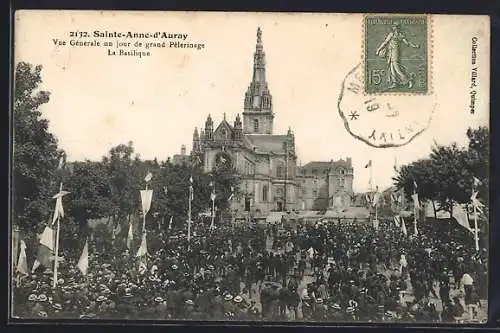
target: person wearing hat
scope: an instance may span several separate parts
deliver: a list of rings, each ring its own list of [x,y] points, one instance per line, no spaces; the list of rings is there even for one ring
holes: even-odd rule
[[[323,299],[321,298],[317,298],[315,303],[316,303],[313,310],[313,319],[321,322],[325,320],[326,318],[326,314],[327,310]]]
[[[222,320],[224,317],[224,298],[219,288],[212,288],[211,291],[211,299],[210,297],[211,303],[211,307],[209,312],[210,314],[210,318],[216,320]]]
[[[46,314],[45,307],[48,300],[47,296],[44,294],[40,294],[42,295],[38,295],[34,305],[32,308],[32,317],[38,317],[38,315],[41,311],[42,312]]]
[[[235,303],[235,319],[240,320],[244,320],[248,319],[248,313],[249,307],[245,300],[239,295],[238,295],[233,298],[233,302]]]
[[[235,308],[232,295],[228,293],[227,292],[224,296],[223,301],[223,308],[224,314],[231,313],[235,313]]]
[[[208,316],[210,309],[212,305],[211,304],[209,290],[203,288],[198,291],[195,301],[201,313],[205,314],[207,318],[205,319],[209,319]]]
[[[339,321],[343,319],[344,317],[340,304],[336,303],[335,303],[328,307],[328,311],[327,315],[329,320],[335,321]]]
[[[310,320],[312,317],[313,313],[313,309],[312,304],[313,301],[308,294],[307,296],[307,294],[302,297],[301,305],[302,315],[304,320]]]
[[[60,318],[64,318],[63,306],[59,303],[53,303],[52,306],[53,311],[52,309],[53,315],[50,317]]]
[[[182,319],[193,319],[193,314],[195,311],[195,304],[193,300],[189,299],[188,299],[184,301],[184,306]]]
[[[16,305],[16,310],[18,307],[18,312],[20,317],[31,317],[34,311],[32,310],[35,305],[37,300],[37,295],[33,293],[27,297],[27,301],[23,304]]]

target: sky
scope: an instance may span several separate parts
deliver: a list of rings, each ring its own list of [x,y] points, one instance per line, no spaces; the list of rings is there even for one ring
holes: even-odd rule
[[[69,161],[100,158],[116,145],[133,141],[136,153],[145,159],[164,159],[180,152],[181,145],[185,144],[190,152],[194,126],[203,127],[209,112],[217,125],[225,117],[232,123],[236,115],[243,112],[244,94],[251,80],[257,27],[261,26],[266,62],[266,74],[275,112],[274,134],[284,134],[290,126],[295,134],[299,163],[352,158],[354,170],[354,191],[364,191],[368,188],[370,173],[364,166],[372,159],[373,183],[384,189],[392,184],[394,162],[400,165],[428,156],[433,143],[467,145],[466,128],[489,125],[489,22],[485,16],[433,16],[429,39],[432,43],[432,95],[425,100],[408,98],[407,106],[414,112],[427,107],[430,98],[437,106],[427,130],[405,146],[396,148],[373,148],[354,138],[345,128],[337,107],[342,82],[347,73],[362,61],[363,18],[361,14],[233,13],[201,13],[121,12],[21,11],[16,13],[15,38],[15,60],[43,66],[43,89],[51,92],[50,102],[41,107],[42,114],[49,120],[49,130],[57,137],[60,147],[66,151]],[[69,46],[69,40],[90,41],[94,38],[71,38],[70,32],[92,32],[101,31],[186,33],[188,42],[205,44],[202,50],[175,48],[151,48],[149,57],[111,56],[102,44],[107,38],[96,38],[102,45],[98,47]],[[469,113],[471,72],[471,39],[477,37],[478,82],[475,115]],[[65,41],[67,45],[55,45],[54,40]]]

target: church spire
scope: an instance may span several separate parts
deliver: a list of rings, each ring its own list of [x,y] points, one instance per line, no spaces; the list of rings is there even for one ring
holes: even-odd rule
[[[252,83],[259,86],[257,88],[263,88],[264,85],[266,85],[265,66],[266,63],[265,58],[265,52],[263,51],[262,34],[260,27],[258,27],[257,32],[257,36],[256,49],[254,54],[254,58],[253,75]]]
[[[252,80],[245,94],[243,118],[244,133],[267,134],[272,134],[273,122],[274,115],[272,109],[272,97],[269,91],[266,79],[266,62],[265,53],[263,49],[262,30],[258,26],[256,37],[256,44],[253,62],[253,71]]]

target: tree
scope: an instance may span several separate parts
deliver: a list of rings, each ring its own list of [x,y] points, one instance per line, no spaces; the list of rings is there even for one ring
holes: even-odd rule
[[[106,167],[101,161],[85,161],[83,162],[77,162],[73,163],[73,172],[68,176],[66,189],[71,192],[72,199],[68,208],[69,214],[82,226],[86,224],[89,219],[96,219],[110,216],[113,211],[110,188]]]
[[[432,201],[435,217],[437,212],[435,201],[439,203],[439,210],[447,210],[453,217],[453,208],[455,204],[468,204],[472,193],[473,177],[479,178],[483,184],[479,189],[487,201],[488,185],[488,161],[489,155],[488,146],[489,138],[488,129],[484,127],[476,129],[468,128],[467,133],[469,143],[467,148],[461,148],[455,143],[447,146],[437,145],[433,147],[429,158],[416,161],[407,166],[402,166],[397,176],[393,178],[397,188],[404,189],[406,196],[410,197],[414,189],[413,180],[418,184],[417,192],[420,199]]]
[[[58,187],[56,170],[63,153],[58,147],[57,139],[48,131],[48,120],[42,118],[42,114],[39,110],[40,106],[49,102],[50,92],[39,90],[39,86],[42,82],[42,66],[38,65],[34,67],[30,64],[21,62],[16,65],[14,84],[13,135],[13,216],[21,228],[30,228],[43,221],[47,221],[51,213],[51,199]]]

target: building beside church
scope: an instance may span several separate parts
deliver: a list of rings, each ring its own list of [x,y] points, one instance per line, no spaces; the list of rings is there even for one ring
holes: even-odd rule
[[[266,63],[262,40],[262,31],[258,27],[256,47],[253,62],[253,75],[244,97],[242,117],[237,113],[234,121],[229,122],[224,113],[222,122],[216,125],[209,113],[203,128],[194,128],[191,157],[202,163],[205,172],[210,172],[217,168],[235,169],[242,178],[239,188],[240,197],[232,201],[233,209],[239,211],[257,211],[264,212],[290,210],[320,210],[351,205],[353,171],[350,158],[334,162],[311,162],[298,168],[294,134],[290,128],[285,134],[275,134],[273,126],[275,116],[272,97],[266,78]],[[185,154],[182,153],[173,160],[183,161]]]

